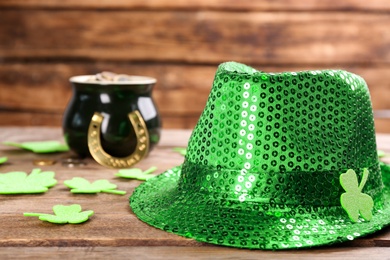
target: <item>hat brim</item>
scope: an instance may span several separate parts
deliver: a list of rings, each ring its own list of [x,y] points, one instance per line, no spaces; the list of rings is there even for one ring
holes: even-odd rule
[[[369,222],[361,218],[355,223],[349,220],[348,216],[341,206],[325,207],[293,206],[285,205],[283,209],[259,209],[258,204],[251,202],[228,201],[215,198],[212,193],[204,192],[190,192],[180,189],[178,185],[181,171],[181,165],[148,180],[136,188],[130,199],[130,206],[139,219],[159,229],[199,241],[220,245],[243,248],[256,249],[282,249],[301,248],[332,244],[350,240],[373,233],[381,229],[390,223],[390,205],[389,200],[390,192],[388,180],[382,179],[385,185],[383,190],[384,202],[382,209],[374,209],[372,218]]]

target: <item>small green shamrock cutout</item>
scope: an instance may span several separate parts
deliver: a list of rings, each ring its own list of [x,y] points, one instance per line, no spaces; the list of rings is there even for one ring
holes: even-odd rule
[[[81,223],[86,221],[95,213],[91,210],[85,211],[82,212],[82,207],[78,204],[74,204],[69,206],[60,205],[56,205],[52,208],[55,215],[42,213],[24,213],[24,216],[33,217],[39,217],[40,220],[58,224],[67,224],[65,223],[76,224]]]
[[[97,193],[101,192],[117,194],[122,195],[126,194],[126,191],[116,190],[117,186],[117,185],[111,183],[107,180],[98,180],[91,183],[87,180],[83,178],[79,177],[74,177],[73,179],[64,181],[64,183],[67,187],[71,188],[71,192],[74,193]]]
[[[179,153],[184,156],[186,155],[187,151],[187,149],[186,148],[176,147],[172,149],[174,150],[174,151]]]
[[[21,143],[13,142],[3,142],[4,145],[12,146],[17,147],[24,149],[29,150],[35,153],[45,153],[62,152],[69,151],[69,147],[68,146],[57,141],[34,141],[32,142],[25,142]]]
[[[0,157],[0,164],[2,164],[6,162],[7,162],[8,158],[6,157]]]
[[[340,183],[343,188],[346,192],[341,195],[340,199],[341,205],[347,213],[352,222],[357,222],[359,217],[359,212],[364,219],[368,221],[372,219],[372,209],[374,204],[373,199],[368,195],[361,192],[368,178],[369,173],[366,167],[363,171],[362,181],[359,186],[357,176],[355,171],[351,169],[347,170],[347,172],[340,175]]]
[[[377,153],[379,158],[382,158],[386,156],[386,153],[384,151],[380,150],[378,150]]]
[[[0,194],[21,194],[42,193],[47,191],[49,187],[53,186],[58,182],[54,179],[55,173],[51,171],[40,172],[42,171],[39,169],[33,169],[31,173],[28,175],[24,172],[12,172],[0,174]]]
[[[158,168],[154,166],[143,172],[142,170],[138,168],[128,169],[122,169],[116,174],[115,175],[122,178],[128,178],[140,180],[146,180],[155,177],[154,175],[150,175],[150,173],[154,172]]]

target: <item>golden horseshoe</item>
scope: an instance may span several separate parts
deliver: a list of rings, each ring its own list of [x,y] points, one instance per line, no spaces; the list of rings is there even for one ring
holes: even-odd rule
[[[149,150],[149,135],[146,126],[145,122],[142,117],[139,111],[136,110],[128,114],[129,119],[134,129],[137,139],[137,144],[135,149],[133,153],[126,157],[114,157],[105,152],[101,145],[100,136],[101,126],[103,119],[103,115],[97,112],[95,112],[91,120],[88,131],[88,144],[89,150],[93,158],[101,165],[113,168],[126,168],[130,167],[138,162],[144,158],[147,154]]]

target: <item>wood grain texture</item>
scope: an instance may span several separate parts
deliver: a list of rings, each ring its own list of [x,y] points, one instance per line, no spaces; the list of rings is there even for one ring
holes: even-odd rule
[[[89,62],[56,63],[32,62],[26,63],[15,62],[6,64],[0,64],[0,125],[47,125],[60,126],[62,121],[62,114],[72,94],[71,86],[68,80],[73,75],[94,74],[106,70],[114,71],[120,73],[151,76],[159,79],[152,94],[162,116],[164,128],[193,128],[205,106],[212,84],[217,65],[189,65],[159,64],[133,64],[109,62],[101,62],[97,63]],[[358,66],[336,66],[327,68],[341,68],[359,74],[367,81],[371,94],[374,110],[383,110],[390,109],[390,104],[388,100],[390,96],[390,66],[383,65],[374,67]],[[282,66],[258,65],[254,66],[260,70],[269,72],[284,71],[298,71],[308,69],[321,69],[321,66],[286,65]],[[390,132],[389,119],[378,119],[381,123],[376,124],[379,132]]]
[[[52,112],[35,112],[15,111],[11,112],[7,111],[0,111],[0,126],[37,126],[62,127],[62,120],[63,116],[62,113]],[[201,113],[200,111],[199,114],[179,116],[180,115],[166,115],[162,114],[162,125],[164,129],[193,129],[198,121]],[[376,131],[379,133],[390,133],[390,117],[386,118],[374,118]]]
[[[62,127],[63,113],[61,112],[46,112],[14,111],[0,111],[0,126],[51,126]],[[164,129],[192,129],[198,121],[201,111],[199,114],[187,115],[178,115],[174,114],[170,115],[164,114],[161,115],[162,119],[162,125]]]
[[[225,12],[203,11],[188,12],[180,11],[108,11],[100,12],[92,11],[58,10],[49,12],[44,10],[2,10],[0,18],[0,57],[6,60],[13,59],[82,59],[128,61],[148,61],[213,64],[228,60],[235,60],[252,64],[288,64],[292,63],[309,64],[357,64],[390,63],[390,35],[387,30],[390,19],[388,14],[373,14],[345,12],[336,12],[331,15],[325,12]]]
[[[91,62],[77,63],[45,63],[36,62],[32,63],[16,63],[0,64],[0,105],[4,109],[40,110],[54,112],[62,112],[66,106],[72,94],[69,78],[76,75],[94,74],[103,71],[112,71],[118,73],[149,76],[157,79],[157,83],[152,93],[161,113],[166,114],[189,115],[193,113],[199,114],[203,109],[212,86],[217,65],[184,65],[162,64],[134,64],[107,62],[95,63]],[[295,71],[325,69],[343,69],[357,74],[364,78],[368,85],[375,110],[390,109],[390,104],[387,100],[390,96],[390,66],[365,66],[347,65],[343,66],[335,65],[323,67],[318,65],[285,65],[281,66],[259,65],[253,64],[255,68],[268,72]]]
[[[387,0],[347,0],[343,1],[269,0],[260,1],[244,0],[240,1],[224,0],[136,0],[132,1],[120,0],[62,0],[7,0],[0,3],[0,125],[61,125],[62,113],[71,94],[68,81],[69,76],[97,73],[106,70],[122,73],[153,76],[159,81],[153,94],[162,116],[164,128],[191,128],[195,125],[207,99],[217,65],[222,62],[232,60],[244,63],[266,71],[295,71],[303,69],[343,68],[363,76],[368,83],[375,111],[389,109],[390,85],[390,35],[387,28],[390,21],[390,6]],[[390,124],[387,119],[376,119],[377,129],[381,132],[390,132]]]
[[[7,259],[17,257],[21,259],[104,259],[120,259],[124,258],[137,259],[270,259],[278,258],[285,259],[385,259],[390,251],[390,229],[388,228],[367,237],[329,247],[322,247],[304,250],[272,251],[245,250],[211,245],[174,235],[152,227],[138,220],[128,207],[128,197],[140,183],[139,181],[118,179],[114,177],[115,170],[103,168],[88,158],[86,166],[77,168],[67,168],[58,163],[53,166],[41,167],[45,170],[55,170],[59,183],[45,194],[31,195],[0,195],[0,225],[1,229],[0,244],[0,259]],[[185,147],[191,131],[175,130],[165,130],[158,146],[149,157],[136,166],[145,169],[156,164],[159,168],[159,172],[179,164],[183,161],[183,157],[172,151],[172,147],[180,146]],[[57,225],[22,216],[22,212],[51,212],[51,207],[56,204],[73,204],[80,203],[84,210],[93,209],[95,213],[88,222],[77,225]],[[94,195],[73,194],[61,183],[65,180],[76,176],[80,176],[92,180],[103,178],[109,180],[128,192],[125,196],[101,193]],[[38,155],[0,144],[0,156],[9,156],[9,162],[1,166],[1,173],[15,170],[30,171],[33,167],[32,160],[43,157],[58,160],[68,157],[68,153],[45,155]],[[38,127],[32,128],[0,127],[0,141],[9,141],[46,140],[51,139],[62,140],[61,129]],[[390,152],[390,135],[378,134],[377,139],[379,149]]]
[[[334,1],[334,0],[311,1],[303,0],[264,0],[260,1],[244,0],[239,1],[229,0],[178,0],[174,1],[166,0],[135,0],[131,1],[123,0],[102,0],[98,1],[90,0],[85,0],[81,1],[73,0],[54,1],[50,0],[7,0],[0,2],[0,7],[25,8],[42,8],[63,9],[86,8],[111,9],[115,8],[128,9],[174,9],[187,10],[206,9],[229,10],[237,11],[238,10],[247,10],[254,11],[258,10],[277,11],[285,10],[294,11],[309,11],[328,10],[326,11],[340,10],[353,11],[351,10],[378,11],[389,10],[389,6],[387,0],[373,0],[369,1],[355,0]]]
[[[64,167],[60,161],[69,157],[72,153],[38,155],[10,147],[0,145],[0,155],[9,157],[9,161],[1,166],[1,172],[20,171],[30,172],[32,168],[37,168],[32,163],[33,159],[46,158],[56,160],[57,164],[53,166],[41,166],[41,170],[52,170],[56,172],[57,185],[44,194],[28,195],[0,195],[0,220],[1,226],[0,246],[137,246],[141,245],[148,246],[168,245],[183,246],[199,246],[199,242],[179,237],[151,227],[151,233],[144,229],[149,226],[138,220],[131,212],[128,201],[129,196],[141,182],[127,179],[121,179],[114,176],[117,170],[104,168],[91,159],[86,159],[87,166],[72,168]],[[154,165],[158,165],[158,173],[183,163],[183,156],[173,151],[171,147],[176,146],[186,147],[190,131],[170,131],[162,133],[162,139],[158,147],[144,160],[136,166],[142,169],[146,169]],[[75,203],[80,204],[84,210],[92,209],[95,213],[88,222],[78,225],[55,225],[39,221],[37,218],[28,218],[23,216],[23,212],[38,212],[51,213],[54,205],[58,204],[69,205]],[[63,181],[77,176],[86,178],[91,181],[99,179],[106,179],[118,185],[118,189],[127,191],[126,195],[122,196],[102,193],[94,195],[72,194],[67,187],[63,185]],[[13,141],[20,142],[30,140],[46,140],[53,139],[62,141],[61,129],[41,128],[24,129],[20,131],[16,128],[1,128],[0,135],[0,141]]]
[[[139,64],[95,63],[91,62],[85,63],[41,63],[16,63],[0,64],[0,104],[5,109],[22,109],[41,110],[55,112],[62,112],[66,106],[72,94],[71,85],[69,81],[70,77],[76,75],[94,74],[103,71],[111,71],[125,74],[150,76],[157,79],[157,83],[153,92],[153,96],[159,106],[160,112],[164,114],[189,115],[202,111],[213,82],[214,74],[216,70],[217,66],[188,66],[156,64]]]
[[[105,259],[153,259],[157,260],[176,259],[186,260],[189,259],[203,260],[216,259],[242,259],[251,260],[260,259],[269,260],[280,259],[303,260],[327,260],[331,259],[346,260],[366,259],[375,260],[385,260],[390,253],[390,249],[378,247],[369,248],[349,247],[350,248],[336,247],[319,249],[301,250],[277,251],[264,251],[235,249],[211,246],[207,247],[154,246],[154,247],[137,246],[129,247],[75,247],[63,246],[61,247],[3,247],[0,251],[0,258],[5,259],[14,259],[16,255],[20,259]]]

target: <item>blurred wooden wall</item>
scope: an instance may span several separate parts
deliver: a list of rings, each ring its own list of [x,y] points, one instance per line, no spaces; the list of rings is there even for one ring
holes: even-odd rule
[[[292,71],[308,69],[342,68],[359,74],[365,78],[370,88],[374,108],[377,112],[376,126],[378,132],[390,132],[390,119],[379,118],[388,115],[382,111],[390,108],[390,5],[388,0],[345,0],[341,1],[329,0],[308,1],[302,0],[175,0],[6,0],[0,2],[0,125],[39,125],[60,126],[63,112],[71,95],[68,78],[75,75],[97,73],[105,70],[121,73],[152,76],[158,79],[154,96],[163,119],[163,128],[193,128],[206,102],[217,66],[221,62],[233,60],[248,64],[264,71]]]

